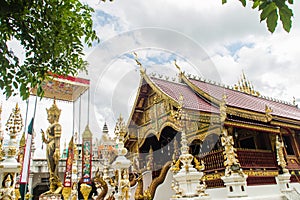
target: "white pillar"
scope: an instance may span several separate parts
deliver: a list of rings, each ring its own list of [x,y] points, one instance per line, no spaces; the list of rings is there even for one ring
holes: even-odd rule
[[[224,182],[225,187],[226,185],[227,191],[227,197],[231,198],[246,197],[248,196],[246,189],[246,183],[247,185],[246,178],[247,180],[247,175],[238,173],[234,173],[230,174],[232,175],[220,177]]]
[[[31,194],[33,194],[32,187],[33,182],[33,178],[34,174],[32,173],[30,173],[29,176],[28,188],[28,192]],[[33,198],[31,196],[30,200]]]
[[[292,188],[291,188],[290,184],[290,180],[291,174],[287,172],[287,173],[280,174],[276,177],[276,181],[280,188],[280,191],[284,193],[285,192],[290,192],[294,189]]]

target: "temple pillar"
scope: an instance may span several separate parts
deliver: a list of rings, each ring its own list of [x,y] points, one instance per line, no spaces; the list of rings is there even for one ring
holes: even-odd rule
[[[33,179],[34,175],[35,174],[31,173],[29,175],[28,190],[29,193],[32,194],[33,194],[32,187],[33,183]],[[31,195],[30,196],[30,200],[31,200],[33,196]]]
[[[276,177],[277,186],[278,185],[279,185],[280,191],[283,193],[287,192],[291,192],[293,190],[290,185],[290,180],[291,174],[287,172],[288,173],[280,174]]]
[[[233,173],[229,176],[224,176],[220,178],[223,180],[227,190],[227,197],[232,198],[243,197],[247,197],[248,195],[246,191],[246,184],[247,175],[243,174],[244,175],[237,173]]]

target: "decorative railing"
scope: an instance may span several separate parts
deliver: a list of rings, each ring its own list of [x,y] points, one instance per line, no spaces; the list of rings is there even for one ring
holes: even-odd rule
[[[238,149],[237,152],[238,158],[243,169],[245,168],[260,169],[277,169],[277,167],[276,156],[274,152],[263,150],[242,149]]]
[[[204,161],[205,165],[205,170],[204,170],[206,173],[211,172],[224,170],[225,168],[223,162],[224,164],[224,159],[223,150],[215,150],[217,151],[212,151],[208,153],[202,154],[200,154],[196,157],[199,159]]]
[[[275,179],[273,175],[275,170],[276,173],[277,167],[276,156],[273,152],[265,150],[243,149],[237,149],[237,153],[239,161],[243,170],[251,170],[260,171],[264,173],[250,173],[253,174],[258,174],[256,175],[249,175],[247,180],[247,184],[250,185],[274,184],[276,183]],[[204,172],[205,172],[207,178],[206,182],[208,187],[222,187],[225,185],[221,179],[222,174],[224,174],[225,167],[224,166],[224,159],[223,150],[217,150],[205,154],[201,154],[197,156],[197,157],[205,162],[205,168]]]

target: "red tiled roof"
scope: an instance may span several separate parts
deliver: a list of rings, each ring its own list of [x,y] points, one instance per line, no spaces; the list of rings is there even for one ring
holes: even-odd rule
[[[265,113],[265,109],[266,105],[273,110],[271,113],[273,115],[293,119],[300,120],[300,109],[295,106],[282,103],[271,100],[265,99],[261,97],[258,97],[244,93],[231,89],[226,88],[216,85],[211,84],[206,82],[195,80],[190,79],[191,83],[192,83],[199,88],[210,95],[217,99],[221,100],[224,93],[227,97],[226,101],[227,105],[234,107],[245,109],[262,113]]]
[[[206,112],[219,113],[219,109],[214,106],[209,102],[206,101],[201,98],[191,89],[186,85],[181,83],[176,83],[156,78],[150,77],[150,78],[155,85],[163,92],[173,99],[178,102],[178,100],[181,94],[183,95],[184,99],[184,103],[183,107],[189,109],[202,111]]]

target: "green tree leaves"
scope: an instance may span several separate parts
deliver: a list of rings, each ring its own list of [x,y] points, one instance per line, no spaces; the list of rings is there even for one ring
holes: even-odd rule
[[[93,9],[77,0],[33,0],[29,1],[19,0],[2,0],[0,3],[0,62],[1,66],[0,73],[1,78],[0,87],[5,93],[7,98],[15,94],[19,91],[20,96],[24,99],[28,98],[30,94],[30,88],[37,87],[38,95],[42,95],[43,91],[40,84],[48,77],[48,72],[63,75],[75,75],[81,70],[86,70],[87,62],[83,60],[83,51],[84,45],[91,46],[93,41],[99,41],[93,28],[92,14]],[[20,64],[19,59],[9,48],[7,44],[12,39],[19,40],[25,51],[25,59],[24,63]]]
[[[278,15],[279,13],[281,24],[282,22],[283,27],[286,32],[289,32],[292,26],[292,20],[293,14],[292,9],[288,8],[288,4],[293,4],[293,0],[253,0],[253,3],[252,8],[254,9],[259,8],[257,9],[261,12],[260,16],[260,20],[262,21],[266,21],[268,29],[272,34],[275,30],[277,26],[278,19]],[[246,5],[246,0],[238,0],[243,4],[244,8]],[[223,4],[227,2],[227,0],[222,0]]]

